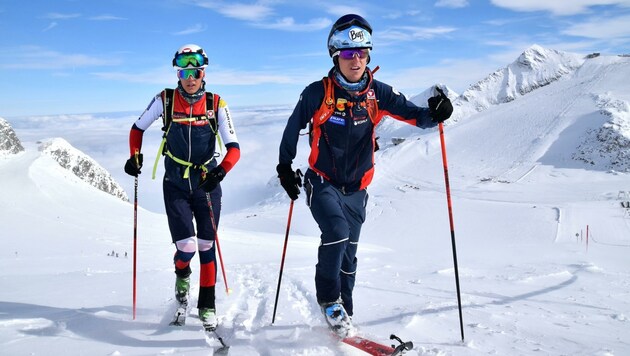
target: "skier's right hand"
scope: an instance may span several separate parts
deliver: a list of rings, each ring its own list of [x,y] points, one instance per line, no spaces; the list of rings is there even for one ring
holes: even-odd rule
[[[124,171],[131,176],[137,177],[141,172],[142,165],[143,161],[143,155],[141,154],[136,155],[132,155],[126,162],[126,163],[124,167]]]
[[[292,169],[290,164],[278,164],[276,169],[278,173],[278,178],[280,179],[280,183],[291,199],[294,200],[298,199],[298,195],[300,194],[300,187],[302,187],[301,172],[299,169],[295,173]]]
[[[452,103],[442,89],[436,86],[435,88],[439,94],[435,96],[428,99],[429,114],[433,121],[437,123],[441,123],[448,119],[452,115],[453,109]]]

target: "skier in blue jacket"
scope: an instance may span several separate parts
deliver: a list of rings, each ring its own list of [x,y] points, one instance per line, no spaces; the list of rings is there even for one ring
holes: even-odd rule
[[[453,109],[449,99],[443,94],[429,99],[429,108],[418,107],[388,85],[373,78],[371,70],[367,66],[372,48],[372,29],[368,22],[359,15],[349,14],[341,17],[333,24],[328,37],[328,49],[334,65],[324,80],[313,82],[304,89],[296,106],[286,125],[279,148],[279,162],[277,170],[281,185],[292,200],[297,200],[302,184],[301,176],[291,166],[296,155],[300,131],[310,126],[311,151],[309,157],[309,167],[304,176],[304,186],[307,204],[321,231],[315,277],[316,296],[325,318],[332,330],[342,337],[352,333],[353,299],[352,295],[357,267],[356,254],[361,227],[365,219],[368,194],[366,189],[372,179],[374,172],[375,128],[385,115],[421,128],[430,128],[449,118]]]

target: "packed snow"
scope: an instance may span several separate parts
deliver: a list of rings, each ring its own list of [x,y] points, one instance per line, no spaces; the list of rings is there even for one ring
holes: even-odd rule
[[[391,333],[415,345],[408,355],[572,355],[622,356],[630,354],[630,202],[630,145],[630,58],[618,56],[579,56],[533,46],[512,63],[458,95],[449,90],[457,114],[444,126],[465,337],[461,340],[451,236],[438,129],[421,130],[387,119],[378,129],[380,149],[376,154],[377,167],[359,247],[354,321],[360,334],[389,345]],[[4,148],[0,158],[0,207],[3,247],[0,252],[0,355],[211,355],[223,352],[218,341],[205,337],[193,307],[185,327],[168,326],[174,307],[173,249],[162,205],[160,162],[157,180],[149,179],[162,131],[157,123],[146,132],[143,150],[145,164],[138,185],[137,282],[137,315],[132,317],[133,216],[134,180],[121,170],[128,156],[128,131],[140,112],[6,118],[25,149]],[[275,323],[271,324],[290,201],[275,178],[279,140],[292,106],[259,108],[231,108],[243,153],[241,160],[225,179],[219,236],[227,282],[219,275],[217,304],[221,335],[230,346],[229,355],[362,355],[360,351],[338,342],[328,333],[316,302],[313,278],[319,232],[301,195],[294,207]],[[97,162],[126,190],[130,202],[98,189],[60,165],[53,157],[40,151],[42,143],[58,137]],[[294,168],[306,169],[307,137],[302,138]],[[194,258],[193,279],[198,278],[198,261]],[[428,94],[430,90],[413,98],[420,104]]]

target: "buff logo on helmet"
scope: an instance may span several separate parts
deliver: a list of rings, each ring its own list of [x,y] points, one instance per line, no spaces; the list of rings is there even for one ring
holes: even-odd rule
[[[361,42],[361,43],[365,41],[365,38],[363,29],[359,28],[351,28],[349,31],[349,37],[351,41],[356,42]]]
[[[344,49],[363,48],[372,49],[372,41],[370,33],[366,30],[358,26],[353,26],[349,28],[334,32],[331,36],[328,44],[330,55],[337,51]]]

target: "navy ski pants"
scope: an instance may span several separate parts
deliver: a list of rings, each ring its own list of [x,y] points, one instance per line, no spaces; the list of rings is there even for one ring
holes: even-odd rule
[[[179,277],[186,277],[191,274],[190,263],[198,249],[200,264],[200,286],[198,302],[198,307],[215,308],[215,290],[217,270],[216,265],[215,238],[220,216],[222,191],[219,184],[210,194],[215,227],[210,214],[210,207],[204,190],[198,189],[191,191],[182,189],[175,184],[165,179],[163,185],[165,208],[172,240],[176,245],[176,250],[174,258],[175,272]]]
[[[355,282],[357,263],[356,255],[361,227],[365,220],[368,195],[366,190],[344,194],[339,190],[312,171],[308,169],[305,179],[306,198],[312,214],[321,231],[321,241],[318,250],[318,258],[315,277],[316,292],[318,303],[323,304],[337,301],[340,297],[348,314],[353,316],[353,299],[352,295]]]

